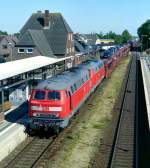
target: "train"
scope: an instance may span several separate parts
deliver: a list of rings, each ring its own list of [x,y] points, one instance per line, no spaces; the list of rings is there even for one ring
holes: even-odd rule
[[[103,81],[104,78],[108,78],[111,74],[115,67],[118,65],[119,61],[129,53],[130,49],[129,45],[126,46],[119,48],[114,49],[111,56],[109,55],[102,58],[98,60],[88,60],[75,67],[70,68],[62,73],[42,81],[38,84],[36,88],[32,90],[31,96],[29,100],[29,121],[28,128],[33,131],[40,130],[55,130],[55,132],[59,132],[60,130],[66,128],[73,116],[77,113],[80,108],[88,98],[95,90],[99,84]]]

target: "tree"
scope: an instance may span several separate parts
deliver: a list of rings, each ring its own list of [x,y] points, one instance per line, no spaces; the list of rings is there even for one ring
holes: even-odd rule
[[[144,50],[150,47],[149,41],[150,39],[150,20],[148,20],[145,22],[139,27],[137,32],[139,37],[142,44],[142,47]]]
[[[131,41],[132,37],[130,33],[129,34],[128,30],[125,30],[123,31],[121,37],[122,35],[122,43],[127,43],[130,39]]]
[[[99,34],[97,34],[98,38],[101,38],[99,39],[103,38],[103,32],[101,30]]]
[[[110,31],[107,33],[103,35],[103,34],[101,31],[99,35],[98,33],[98,37],[105,39],[113,39],[115,42],[115,44],[120,44],[127,43],[130,39],[131,41],[132,37],[130,33],[129,34],[128,30],[124,30],[120,36],[120,34],[116,34],[115,32]]]
[[[122,36],[120,35],[116,35],[115,39],[113,40],[115,40],[115,44],[122,44]]]
[[[109,39],[115,39],[116,35],[117,34],[111,31],[109,31],[105,36],[104,34],[104,38]]]
[[[14,33],[14,37],[15,35],[19,40],[20,35],[19,31],[18,33]]]
[[[5,31],[1,31],[0,29],[0,35],[7,35],[9,34]]]

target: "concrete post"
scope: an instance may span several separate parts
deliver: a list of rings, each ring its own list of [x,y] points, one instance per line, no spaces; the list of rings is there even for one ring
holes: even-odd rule
[[[26,100],[28,100],[29,96],[29,86],[28,83],[25,90]]]
[[[42,75],[42,79],[45,80],[46,80],[46,73],[43,73]]]
[[[4,90],[0,91],[0,121],[1,123],[4,119],[3,105],[4,103],[4,91],[2,91]]]
[[[55,65],[56,64],[52,65],[52,72],[53,70],[52,76],[55,76],[56,74],[56,70]]]

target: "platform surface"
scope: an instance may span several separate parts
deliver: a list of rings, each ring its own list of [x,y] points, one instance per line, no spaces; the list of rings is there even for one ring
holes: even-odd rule
[[[21,107],[14,108],[10,110],[5,113],[5,119],[0,125],[0,161],[6,157],[6,156],[10,154],[10,152],[14,150],[20,143],[24,141],[27,136],[27,135],[25,132],[25,127],[28,121],[28,114],[27,116],[28,107],[27,103],[25,103],[20,106]]]
[[[144,86],[145,98],[146,102],[147,114],[148,118],[149,128],[150,130],[150,56],[141,56],[140,59],[142,74],[143,82]]]

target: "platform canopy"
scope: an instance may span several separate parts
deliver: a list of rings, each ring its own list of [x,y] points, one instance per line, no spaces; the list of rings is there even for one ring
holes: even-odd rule
[[[0,64],[0,80],[3,80],[20,74],[24,73],[41,68],[45,66],[51,65],[68,59],[72,59],[75,57],[73,56],[72,56],[64,58],[52,58],[44,56],[35,56],[35,57],[23,59],[9,62],[3,63]]]

